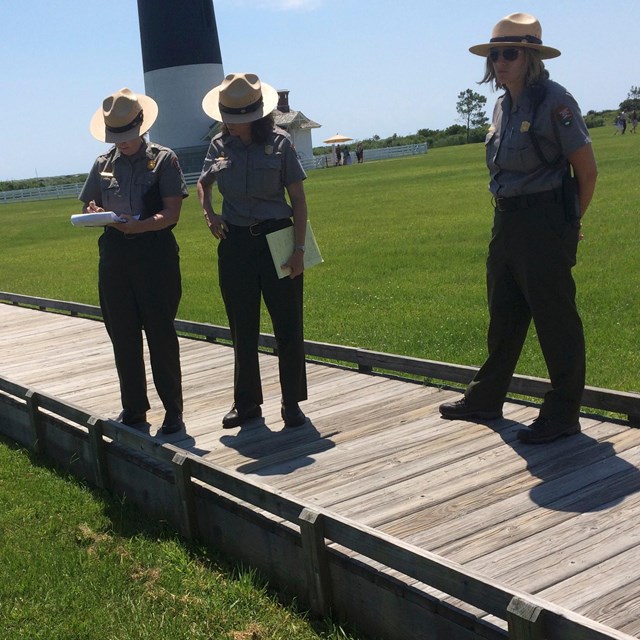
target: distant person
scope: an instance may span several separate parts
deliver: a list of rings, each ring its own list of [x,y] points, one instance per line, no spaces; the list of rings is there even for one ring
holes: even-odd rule
[[[618,133],[622,133],[623,127],[623,125],[622,120],[620,115],[617,115],[614,124],[616,130],[613,135],[617,135]]]
[[[538,416],[529,428],[518,431],[517,437],[525,443],[543,443],[580,432],[579,413],[585,381],[585,347],[582,323],[575,302],[575,285],[571,271],[575,263],[581,223],[594,192],[597,170],[588,132],[577,103],[564,87],[550,80],[542,60],[559,56],[561,51],[542,44],[540,22],[530,14],[514,13],[500,20],[494,28],[490,42],[470,47],[471,52],[486,59],[486,69],[482,82],[506,90],[496,103],[486,142],[486,158],[490,176],[489,187],[495,201],[495,214],[487,264],[487,282],[490,319],[488,334],[489,356],[459,401],[440,405],[441,416],[451,419],[498,419],[532,318],[549,372],[552,389],[546,394]],[[577,187],[574,192],[567,183],[570,167],[575,174]]]
[[[360,142],[357,144],[356,151],[357,164],[363,163],[364,159],[364,149],[363,144],[364,143]]]
[[[630,118],[632,127],[631,131],[633,132],[631,133],[636,133],[636,131],[638,123],[638,118],[637,111],[635,110],[634,109],[630,115]]]
[[[343,152],[343,164],[346,165],[350,165],[352,162],[352,160],[349,147],[345,145]]]
[[[131,427],[146,425],[146,412],[150,408],[143,354],[143,329],[147,339],[154,384],[166,412],[159,434],[172,434],[184,430],[180,357],[178,340],[174,324],[181,296],[181,280],[178,246],[172,231],[179,219],[182,203],[188,192],[176,155],[171,149],[147,141],[143,137],[157,119],[158,107],[153,99],[124,88],[106,98],[91,120],[90,130],[94,138],[114,145],[96,160],[79,196],[87,213],[113,211],[126,222],[108,224],[99,239],[99,297],[105,326],[112,342],[120,386],[122,410],[117,420]]]
[[[272,321],[277,346],[281,393],[281,414],[285,427],[296,427],[305,424],[306,418],[299,405],[307,396],[303,327],[303,279],[307,208],[303,184],[306,175],[297,157],[288,134],[274,125],[273,112],[278,102],[277,90],[250,73],[228,74],[222,83],[207,93],[203,101],[203,109],[212,118],[223,123],[222,131],[212,139],[197,187],[206,223],[213,236],[218,239],[218,263],[219,283],[231,331],[235,355],[234,400],[232,407],[222,420],[223,428],[234,428],[262,415],[263,395],[259,368],[258,347],[261,298],[263,298]],[[279,279],[265,235],[292,226],[295,241],[287,266],[290,276]],[[222,197],[221,214],[215,213],[212,200],[212,186],[215,182]]]
[[[342,149],[340,145],[336,145],[335,151],[336,155],[336,166],[338,166],[342,165]]]
[[[621,132],[623,135],[626,131],[627,125],[627,115],[625,111],[623,110],[620,115],[621,127]]]

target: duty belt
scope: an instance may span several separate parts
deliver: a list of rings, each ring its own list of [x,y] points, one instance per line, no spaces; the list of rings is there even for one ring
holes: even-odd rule
[[[495,210],[501,212],[506,212],[534,207],[540,205],[556,203],[562,202],[562,188],[558,189],[510,197],[499,197],[495,198]]]

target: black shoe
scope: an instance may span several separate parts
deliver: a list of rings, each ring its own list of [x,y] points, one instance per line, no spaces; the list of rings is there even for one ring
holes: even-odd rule
[[[174,414],[167,412],[165,416],[163,423],[156,435],[167,435],[176,433],[185,429],[185,425],[181,414]]]
[[[146,413],[136,414],[129,410],[124,409],[114,421],[119,422],[127,426],[134,427],[146,424]]]
[[[234,428],[240,426],[247,420],[261,417],[262,413],[260,405],[238,406],[235,402],[230,411],[223,417],[222,422],[223,428]]]
[[[284,422],[284,427],[295,427],[302,426],[306,421],[306,417],[296,402],[292,404],[282,405],[281,410],[281,416]]]
[[[536,444],[549,443],[561,437],[577,434],[581,432],[580,422],[570,423],[562,423],[550,418],[539,417],[532,423],[528,429],[519,430],[516,435],[520,441],[525,443]]]
[[[446,419],[469,419],[488,420],[501,419],[503,414],[501,409],[491,410],[485,410],[475,409],[467,404],[467,398],[463,398],[454,402],[441,404],[439,408],[442,417]]]

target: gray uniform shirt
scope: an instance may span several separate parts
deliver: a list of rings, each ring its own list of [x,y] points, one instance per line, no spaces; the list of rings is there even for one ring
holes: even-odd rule
[[[188,189],[176,155],[171,149],[152,143],[143,142],[139,151],[131,156],[121,154],[115,146],[105,154],[97,157],[78,198],[86,204],[92,200],[106,210],[121,214],[139,215],[143,218],[149,217],[160,211],[162,207],[154,211],[149,211],[143,198],[152,188],[157,188],[159,197],[187,197]]]
[[[529,94],[525,89],[514,105],[508,92],[499,98],[494,109],[493,121],[486,138],[486,160],[490,175],[489,189],[494,196],[508,197],[550,190],[560,186],[567,162],[558,162],[551,168],[542,162],[533,145],[528,132],[532,121],[533,103]],[[539,106],[535,117],[534,130],[545,157],[550,161],[560,156],[566,159],[571,154],[591,141],[578,105],[564,87],[552,81],[545,81],[547,89],[546,96]]]
[[[284,187],[306,179],[306,174],[299,161],[288,134],[276,126],[266,145],[253,143],[245,146],[238,136],[219,134],[212,139],[199,181],[207,187],[215,182],[223,198],[222,217],[228,223],[240,226],[247,226],[263,220],[288,218],[292,215],[292,210],[285,198]]]

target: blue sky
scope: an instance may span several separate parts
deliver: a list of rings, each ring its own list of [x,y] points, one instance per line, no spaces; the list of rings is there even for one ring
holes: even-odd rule
[[[324,126],[313,133],[314,146],[337,131],[358,138],[414,133],[420,128],[443,128],[459,121],[454,107],[459,93],[469,87],[487,96],[489,114],[496,96],[487,88],[476,84],[483,74],[483,59],[468,53],[468,46],[488,40],[493,25],[504,15],[518,10],[535,14],[542,23],[544,43],[560,48],[563,56],[546,64],[553,79],[568,87],[585,111],[618,107],[632,85],[640,85],[640,39],[637,32],[640,7],[636,0],[533,0],[522,2],[459,0],[452,2],[419,0],[213,0],[225,72],[252,71],[277,88],[290,90],[290,105]],[[89,135],[88,122],[104,97],[124,86],[144,93],[144,86],[136,0],[100,2],[93,0],[32,0],[25,2],[3,0],[0,10],[0,57],[3,69],[0,114],[0,180],[87,172],[96,156],[108,147]]]

